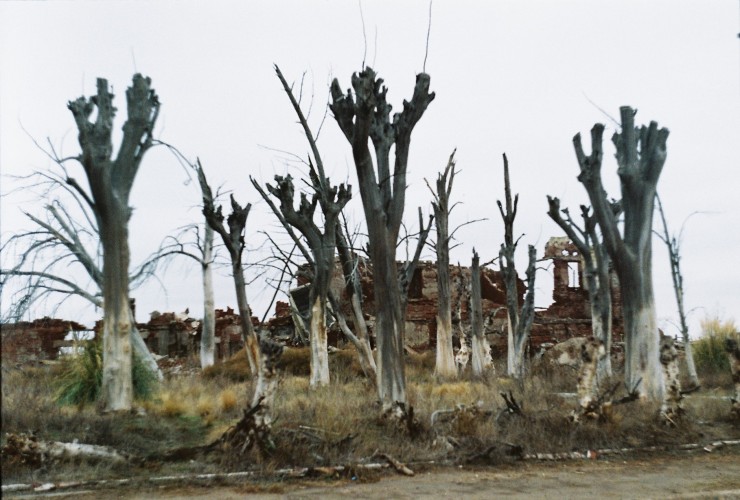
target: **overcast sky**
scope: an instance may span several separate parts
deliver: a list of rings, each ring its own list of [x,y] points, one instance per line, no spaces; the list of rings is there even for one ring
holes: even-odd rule
[[[117,97],[117,130],[125,122],[125,89],[136,71],[150,77],[163,104],[155,136],[178,147],[188,158],[200,157],[212,183],[255,205],[246,228],[251,262],[264,256],[262,230],[278,235],[280,227],[249,182],[250,175],[265,183],[278,173],[302,177],[304,169],[281,150],[305,157],[309,148],[271,65],[278,64],[289,81],[300,83],[304,73],[303,102],[317,131],[325,114],[329,83],[335,76],[346,90],[353,72],[371,64],[385,80],[395,110],[412,94],[415,75],[425,68],[436,96],[412,135],[405,220],[415,228],[417,207],[430,212],[430,195],[423,179],[434,180],[456,147],[459,172],[452,197],[462,203],[453,211],[452,225],[472,219],[488,219],[460,230],[452,259],[468,264],[474,246],[485,262],[497,255],[504,229],[494,201],[503,197],[502,152],[509,157],[513,190],[521,195],[515,233],[524,234],[518,260],[524,266],[527,244],[536,244],[540,256],[549,237],[562,233],[547,216],[546,194],[560,197],[563,207],[587,202],[572,147],[572,136],[601,122],[607,125],[603,171],[610,196],[619,197],[612,135],[621,104],[638,108],[637,123],[656,121],[669,129],[668,158],[658,186],[670,223],[676,231],[690,214],[701,211],[686,223],[682,246],[686,301],[694,330],[705,313],[740,319],[740,173],[740,6],[737,1],[434,1],[427,57],[426,52],[429,5],[427,1],[362,1],[330,0],[322,1],[105,1],[0,2],[0,163],[3,194],[17,186],[9,177],[54,167],[32,142],[50,140],[64,156],[78,153],[75,125],[65,103],[95,91],[95,77],[107,77]],[[156,249],[163,237],[183,225],[200,220],[198,188],[168,151],[157,147],[146,155],[132,192],[131,244],[134,264]],[[133,292],[138,304],[137,320],[145,322],[151,310],[190,310],[195,317],[202,314],[200,271],[188,261],[172,264],[159,280]],[[348,215],[357,224],[363,220],[350,148],[329,112],[318,142],[331,179],[352,183],[356,197]],[[654,274],[659,323],[668,333],[675,333],[676,311],[665,248],[655,240]],[[38,213],[44,203],[23,192],[2,198],[1,226],[3,239],[26,226],[20,209]],[[91,325],[99,313],[82,302],[68,303],[58,314]],[[273,292],[258,279],[247,288],[256,313],[262,316]],[[224,270],[216,285],[216,307],[235,306],[233,286]],[[552,275],[544,269],[537,274],[537,305],[549,305]],[[71,166],[74,177],[85,178],[80,168]],[[34,311],[39,316],[49,312],[49,304]],[[4,266],[13,256],[3,255]]]

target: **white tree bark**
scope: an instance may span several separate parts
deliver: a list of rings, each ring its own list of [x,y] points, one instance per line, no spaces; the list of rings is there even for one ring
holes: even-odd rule
[[[413,98],[404,102],[403,111],[390,119],[391,106],[386,102],[386,89],[370,67],[352,77],[353,92],[343,93],[336,78],[331,84],[332,103],[330,107],[339,126],[352,148],[368,231],[370,259],[373,267],[376,309],[376,333],[378,354],[377,367],[377,387],[383,413],[406,414],[407,400],[404,361],[404,318],[396,261],[396,246],[405,205],[406,177],[411,134],[435,94],[429,92],[430,77],[424,73],[417,75]],[[395,160],[391,174],[390,150],[395,146]],[[374,159],[370,151],[371,140],[375,151]]]
[[[454,150],[443,173],[438,175],[436,183],[436,190],[429,188],[434,198],[432,204],[434,212],[437,237],[435,247],[437,258],[437,281],[438,297],[436,323],[436,353],[435,374],[442,378],[453,378],[457,376],[458,372],[454,358],[453,343],[451,300],[450,294],[449,253],[450,236],[449,231],[449,216],[451,209],[449,201],[455,175]]]
[[[203,284],[203,294],[204,308],[200,352],[200,356],[201,368],[206,368],[215,364],[215,309],[213,279],[213,257],[214,235],[213,229],[206,223],[205,226],[203,244],[203,252],[201,264]]]
[[[481,279],[478,253],[473,250],[473,256],[471,270],[471,306],[470,310],[471,322],[472,354],[472,370],[474,375],[479,377],[489,372],[493,369],[493,364],[488,341],[484,333],[482,306]]]
[[[316,387],[329,385],[330,381],[328,351],[328,344],[325,315],[326,305],[318,295],[317,295],[311,308],[310,324],[310,334],[311,366],[309,382],[311,387]]]
[[[129,301],[129,265],[128,224],[132,211],[128,205],[131,188],[144,154],[151,146],[153,129],[159,110],[159,101],[151,86],[151,80],[136,74],[126,93],[128,117],[123,127],[123,138],[114,161],[111,156],[113,150],[111,136],[115,110],[107,81],[103,79],[97,80],[97,95],[89,100],[82,97],[67,104],[77,124],[82,152],[78,159],[83,166],[89,183],[91,196],[83,196],[95,215],[101,239],[103,254],[103,300],[104,308],[102,397],[107,411],[130,410],[133,402],[131,333],[133,324]],[[95,124],[88,120],[97,108]]]
[[[666,390],[660,411],[660,416],[668,423],[675,425],[675,421],[683,412],[680,404],[682,399],[681,390],[681,386],[679,378],[678,354],[673,337],[661,335],[660,340],[660,360],[663,370],[663,377]]]
[[[624,215],[623,237],[620,233],[618,224],[601,181],[602,141],[604,126],[597,123],[592,129],[592,154],[585,156],[579,133],[574,137],[573,141],[580,169],[579,180],[586,189],[604,238],[604,244],[619,276],[622,293],[625,335],[625,381],[630,390],[635,389],[642,398],[659,402],[663,401],[665,389],[659,355],[659,341],[652,281],[652,222],[657,183],[666,158],[666,143],[669,132],[652,121],[649,127],[634,128],[634,109],[625,106],[620,109],[622,128],[621,133],[614,133],[613,140],[616,147]]]

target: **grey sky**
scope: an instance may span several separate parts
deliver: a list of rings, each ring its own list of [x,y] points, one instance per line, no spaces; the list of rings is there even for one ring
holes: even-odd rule
[[[501,152],[509,155],[513,188],[521,197],[515,230],[542,252],[546,239],[561,232],[546,216],[546,194],[559,196],[564,207],[586,202],[570,140],[577,131],[587,136],[594,122],[605,122],[609,140],[615,124],[588,100],[616,118],[620,104],[638,108],[637,123],[653,120],[670,129],[668,159],[658,187],[671,223],[676,230],[691,212],[708,211],[689,220],[684,233],[683,254],[687,306],[740,319],[740,269],[736,258],[740,243],[740,174],[740,87],[739,6],[737,0],[715,1],[437,2],[433,3],[431,37],[426,69],[437,97],[412,135],[406,219],[415,228],[417,205],[429,214],[430,197],[423,178],[434,179],[455,146],[460,172],[452,197],[464,203],[453,212],[453,223],[486,216],[489,220],[461,229],[453,260],[468,263],[473,245],[486,261],[495,256],[504,233],[494,200],[503,197]],[[358,2],[334,1],[189,2],[185,1],[129,2],[0,2],[0,167],[4,175],[17,175],[52,166],[21,128],[42,142],[48,137],[68,156],[77,152],[76,133],[66,101],[95,92],[95,77],[107,77],[117,96],[118,130],[125,120],[125,91],[135,71],[150,76],[163,104],[156,136],[178,147],[190,158],[200,157],[212,182],[255,204],[248,223],[248,244],[256,249],[264,238],[257,231],[279,232],[278,225],[247,180],[249,174],[266,183],[275,173],[300,175],[300,166],[272,148],[305,156],[307,146],[271,65],[277,63],[289,81],[299,81],[305,71],[304,104],[313,100],[310,122],[316,129],[322,121],[331,78],[337,77],[344,89],[364,60],[385,79],[395,110],[411,95],[415,75],[423,68],[429,4],[425,1],[363,1],[367,43],[365,48]],[[134,186],[131,242],[134,262],[153,251],[167,232],[200,218],[198,190],[170,154],[161,148],[148,152]],[[185,262],[173,265],[162,279],[168,295],[155,283],[135,292],[141,321],[154,309],[201,311],[200,275],[196,268]],[[351,217],[358,224],[362,218],[350,149],[329,114],[321,130],[319,145],[333,181],[348,181],[356,187]],[[676,316],[665,249],[656,242],[654,270],[660,327],[672,332]],[[26,192],[2,198],[2,237],[24,225],[19,209],[37,211]],[[613,146],[607,140],[604,171],[610,196],[619,197]],[[59,314],[92,324],[97,312],[82,303],[68,304]],[[223,275],[217,283],[217,308],[235,304],[232,283]],[[538,306],[549,304],[552,276],[545,270],[538,273]],[[247,291],[261,317],[269,292],[257,281]],[[14,182],[3,176],[2,192],[11,190]],[[700,310],[692,315],[693,327],[704,314]]]

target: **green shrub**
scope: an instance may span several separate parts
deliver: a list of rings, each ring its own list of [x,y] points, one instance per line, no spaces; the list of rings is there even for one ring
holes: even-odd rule
[[[723,320],[716,316],[714,317],[707,317],[701,321],[702,335],[698,340],[692,342],[693,357],[696,365],[697,371],[705,373],[729,372],[729,362],[725,347],[725,340],[734,335],[737,328],[733,319]]]
[[[102,342],[95,340],[89,340],[81,343],[79,352],[67,358],[64,363],[64,368],[59,381],[59,387],[57,395],[57,402],[66,405],[80,405],[94,401],[98,399],[102,385],[103,359]],[[139,357],[134,353],[132,365],[132,381],[135,398],[148,399],[152,394],[157,383],[156,375],[150,371]]]

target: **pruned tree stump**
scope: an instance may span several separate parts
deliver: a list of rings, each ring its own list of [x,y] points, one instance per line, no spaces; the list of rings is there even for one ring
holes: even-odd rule
[[[674,427],[677,425],[677,420],[685,413],[680,403],[683,398],[679,377],[678,354],[673,337],[661,335],[660,342],[660,361],[663,369],[663,373],[665,388],[665,393],[659,414],[659,419],[667,425]]]

